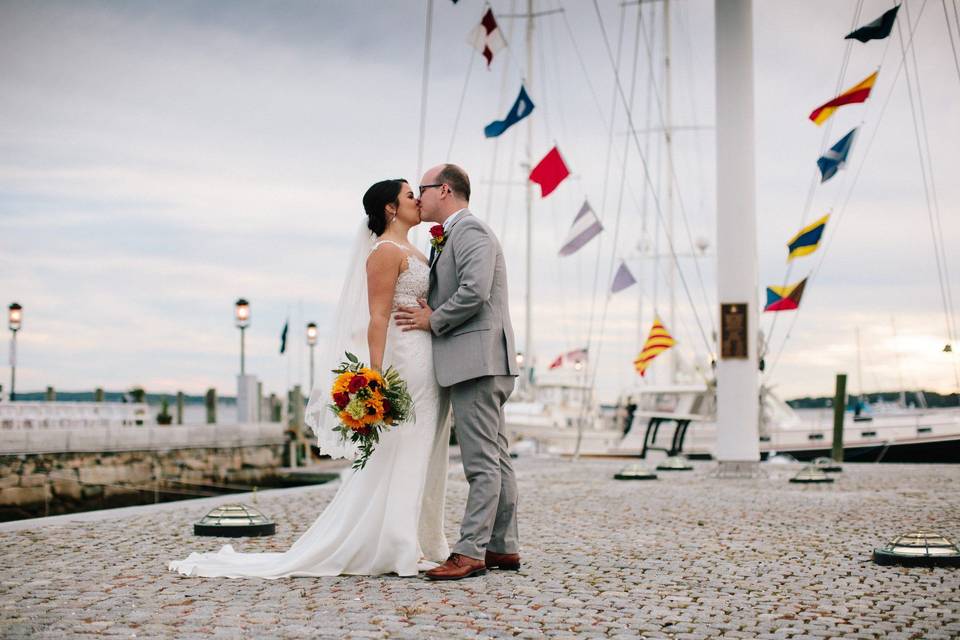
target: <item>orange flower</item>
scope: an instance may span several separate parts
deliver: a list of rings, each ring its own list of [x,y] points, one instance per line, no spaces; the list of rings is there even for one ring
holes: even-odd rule
[[[384,410],[382,401],[378,394],[368,399],[365,403],[366,409],[366,413],[362,420],[364,424],[371,425],[383,420]]]
[[[382,388],[384,384],[384,379],[380,373],[373,369],[364,367],[365,368],[361,368],[360,373],[365,376],[368,381],[370,388],[374,390],[378,388]],[[369,384],[371,382],[376,382],[376,385]]]
[[[340,411],[338,416],[343,423],[349,427],[354,430],[361,430],[364,426],[364,422],[360,420],[356,420],[346,411]]]
[[[348,392],[350,382],[355,374],[348,371],[339,375],[336,379],[333,386],[332,393],[344,392]]]

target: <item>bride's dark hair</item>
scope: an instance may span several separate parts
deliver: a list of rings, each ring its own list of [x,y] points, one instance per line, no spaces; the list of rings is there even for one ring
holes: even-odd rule
[[[379,237],[384,233],[387,223],[386,206],[391,203],[399,205],[398,199],[403,185],[408,182],[404,179],[388,179],[376,183],[369,187],[363,197],[363,204],[368,220],[368,228]]]

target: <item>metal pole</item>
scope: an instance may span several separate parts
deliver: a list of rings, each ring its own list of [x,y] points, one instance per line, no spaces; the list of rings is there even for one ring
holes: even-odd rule
[[[833,434],[832,457],[835,462],[843,462],[844,457],[843,448],[843,427],[846,404],[846,374],[837,374],[836,379],[836,388],[834,400],[834,415]]]
[[[526,188],[526,288],[525,297],[526,311],[525,315],[524,358],[524,384],[532,393],[532,380],[530,374],[534,366],[534,358],[532,344],[532,255],[533,251],[532,232],[532,204],[533,196],[532,185],[528,180]],[[527,0],[526,58],[526,77],[523,82],[528,93],[532,93],[533,49],[534,18],[533,11],[533,0]],[[533,167],[532,158],[533,136],[532,119],[528,118],[527,127],[527,156],[529,170]]]
[[[312,393],[314,386],[314,357],[315,345],[310,345],[310,386],[309,388]]]
[[[16,359],[16,330],[12,330],[12,337],[10,357],[11,373],[11,381],[10,394],[9,398],[12,403],[15,399],[15,381]]]
[[[245,335],[244,337],[245,328],[240,326],[241,340],[240,368],[240,374],[241,376],[245,375]]]
[[[663,5],[664,9],[665,51],[664,61],[665,105],[664,119],[667,166],[666,204],[667,232],[673,246],[677,246],[674,242],[673,182],[672,126],[671,51],[671,29],[670,6],[669,0],[665,0]],[[675,256],[671,256],[668,261],[667,278],[667,285],[669,301],[667,325],[671,330],[675,332],[675,307],[676,289],[675,285],[677,264]],[[675,383],[677,378],[677,366],[676,349],[671,349],[665,354],[668,358],[669,384]]]

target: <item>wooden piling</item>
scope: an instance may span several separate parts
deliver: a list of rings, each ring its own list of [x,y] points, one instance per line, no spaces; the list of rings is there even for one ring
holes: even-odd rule
[[[836,388],[834,400],[833,442],[832,449],[832,457],[835,462],[843,462],[843,427],[846,404],[846,374],[837,374],[836,379]]]
[[[215,388],[211,388],[207,390],[205,398],[206,412],[206,420],[207,424],[216,424],[217,402],[217,396]]]
[[[183,420],[185,399],[184,393],[182,391],[178,391],[176,397],[176,424],[181,425],[183,424]]]

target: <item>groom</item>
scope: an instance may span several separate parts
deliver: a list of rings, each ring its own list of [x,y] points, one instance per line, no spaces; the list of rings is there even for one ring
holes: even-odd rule
[[[502,248],[490,228],[469,212],[470,183],[467,174],[457,165],[443,164],[426,171],[420,184],[420,212],[422,221],[437,223],[431,230],[432,241],[429,301],[419,300],[420,308],[400,308],[395,317],[404,330],[420,329],[432,332],[435,375],[440,386],[449,388],[454,420],[469,492],[459,540],[446,562],[425,574],[432,580],[454,580],[485,573],[488,568],[517,570],[520,566],[517,520],[517,489],[505,432],[503,406],[514,388],[514,377],[518,375],[514,337],[509,315],[506,268]]]

